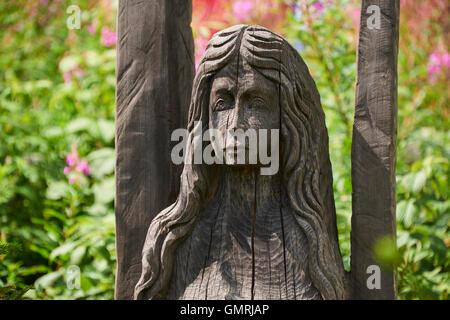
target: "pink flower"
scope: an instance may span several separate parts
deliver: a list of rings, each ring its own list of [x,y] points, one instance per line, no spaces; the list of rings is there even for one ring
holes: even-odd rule
[[[195,39],[195,62],[196,60],[195,66],[195,70],[197,70],[198,69],[198,65],[203,54],[205,50],[208,43],[208,40],[200,36],[197,36]]]
[[[430,63],[437,64],[439,64],[441,59],[440,55],[438,53],[434,52],[432,53],[431,53],[429,57],[430,61]]]
[[[428,72],[431,77],[435,77],[436,75],[440,73],[441,69],[439,65],[430,63],[428,65]]]
[[[78,78],[82,78],[84,75],[84,71],[77,65],[75,65],[72,69],[64,73],[63,76],[65,83],[68,84],[72,82],[72,79],[74,75]]]
[[[69,178],[69,184],[73,184],[79,179],[77,177],[73,176]]]
[[[77,149],[76,144],[73,144],[71,153],[66,156],[66,161],[68,165],[64,169],[64,174],[67,175],[70,173],[69,178],[69,183],[72,184],[80,180],[81,174],[85,174],[86,176],[90,176],[90,169],[87,160],[81,160],[78,153]]]
[[[233,14],[235,15],[236,19],[239,23],[250,19],[252,10],[254,5],[251,1],[237,1],[233,3]]]
[[[72,154],[68,154],[66,158],[66,162],[69,166],[73,167],[76,164],[77,160],[77,156],[76,156]]]
[[[35,7],[31,9],[29,16],[29,18],[32,18],[36,16],[38,11],[36,7]]]
[[[358,23],[360,19],[360,9],[358,8],[354,9],[350,12],[350,14],[352,17],[354,21],[354,22]]]
[[[72,77],[72,76],[71,72],[66,72],[63,74],[64,82],[67,84],[71,83]]]
[[[81,78],[84,77],[84,73],[85,74],[83,70],[81,68],[77,67],[74,71],[75,74],[77,78]]]
[[[324,5],[319,1],[317,1],[312,5],[318,13],[321,13],[324,9]]]
[[[96,33],[96,29],[94,24],[90,24],[92,25],[89,25],[88,30],[88,32],[92,35]]]
[[[429,62],[427,67],[428,71],[428,73],[431,83],[435,83],[443,70],[443,69],[447,69],[450,68],[450,54],[447,52],[443,54],[442,55],[436,52],[432,52],[429,57]]]
[[[101,35],[101,44],[107,47],[113,46],[115,43],[116,45],[117,37],[116,33],[111,31],[108,27],[104,27],[102,30]]]
[[[86,160],[82,160],[76,167],[75,169],[77,172],[81,172],[88,176],[90,175],[90,169],[88,164]]]
[[[441,63],[447,67],[448,68],[450,68],[450,55],[449,53],[445,53],[445,54],[441,56]]]

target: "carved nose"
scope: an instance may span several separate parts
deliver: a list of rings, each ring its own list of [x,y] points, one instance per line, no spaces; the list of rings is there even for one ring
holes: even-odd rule
[[[233,109],[229,123],[228,128],[229,130],[244,129],[245,125],[245,121],[244,116],[243,109],[240,104],[238,100],[235,106]]]

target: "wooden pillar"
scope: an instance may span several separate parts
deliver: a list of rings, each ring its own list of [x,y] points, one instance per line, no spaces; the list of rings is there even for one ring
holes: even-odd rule
[[[399,14],[399,0],[362,0],[358,54],[355,116],[353,130],[352,159],[353,209],[351,243],[352,250],[351,263],[351,273],[354,299],[395,299],[397,295],[396,274],[395,269],[381,271],[381,289],[368,289],[367,280],[371,274],[366,273],[369,266],[378,264],[373,255],[373,246],[379,237],[390,236],[395,240],[396,232],[396,219],[395,215],[396,201],[395,175],[397,124],[397,69]]]
[[[174,143],[169,140],[174,129],[186,127],[191,90],[194,73],[194,51],[193,38],[190,26],[192,10],[191,0],[120,0],[118,13],[117,78],[116,105],[116,198],[115,203],[116,223],[117,269],[115,299],[132,299],[135,285],[141,273],[141,251],[150,222],[157,213],[174,201],[178,192],[181,168],[173,165],[170,158],[170,152]]]

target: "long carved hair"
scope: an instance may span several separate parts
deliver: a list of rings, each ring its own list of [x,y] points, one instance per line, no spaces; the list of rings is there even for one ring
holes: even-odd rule
[[[309,274],[313,283],[324,299],[344,299],[346,295],[345,274],[338,245],[332,184],[331,166],[329,158],[327,130],[318,92],[314,82],[303,60],[294,48],[280,36],[264,28],[257,26],[238,25],[219,32],[210,41],[200,62],[194,82],[190,107],[188,127],[189,135],[187,156],[192,156],[192,143],[195,121],[201,121],[203,131],[208,129],[209,119],[208,110],[210,87],[215,74],[238,56],[279,86],[281,125],[281,146],[280,165],[283,188],[287,194],[295,219],[307,238],[309,250],[308,261]],[[217,181],[216,166],[185,164],[181,177],[180,191],[176,202],[159,213],[152,222],[149,228],[143,251],[141,276],[135,288],[135,299],[163,299],[169,286],[173,268],[176,248],[193,230],[197,217],[202,213],[215,193]]]

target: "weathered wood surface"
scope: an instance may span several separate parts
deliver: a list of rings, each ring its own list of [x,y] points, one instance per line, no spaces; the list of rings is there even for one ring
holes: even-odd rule
[[[369,265],[377,265],[373,255],[373,244],[382,236],[392,236],[395,240],[396,230],[396,209],[395,178],[397,126],[397,66],[399,15],[399,0],[363,0],[362,5],[358,52],[355,118],[353,127],[352,158],[353,211],[352,218],[351,247],[351,270],[354,299],[395,299],[397,294],[396,275],[395,269],[382,271],[381,278],[381,289],[368,289],[366,282],[369,276],[366,272]],[[381,10],[380,29],[368,29],[367,20],[374,12],[367,13],[367,8],[371,5],[377,5]]]
[[[275,82],[282,83],[281,77],[295,78],[295,72],[301,70],[300,81],[294,85],[295,98],[308,106],[318,107],[313,115],[306,110],[289,111],[288,116],[300,116],[289,129],[300,129],[294,135],[303,148],[308,146],[319,153],[318,162],[308,163],[305,171],[301,166],[290,167],[294,172],[282,172],[271,180],[256,180],[253,170],[245,170],[235,177],[228,176],[219,183],[223,173],[186,169],[184,186],[178,187],[179,172],[170,161],[170,134],[174,128],[184,128],[193,74],[193,47],[190,27],[191,1],[123,1],[119,2],[119,32],[117,79],[117,188],[116,199],[118,267],[116,287],[116,299],[130,299],[141,271],[141,253],[147,228],[157,212],[175,216],[177,220],[159,219],[160,228],[154,228],[155,243],[145,243],[141,288],[137,293],[137,298],[245,298],[290,299],[315,298],[314,289],[318,289],[322,298],[347,298],[366,299],[391,299],[396,297],[396,271],[382,273],[381,290],[369,290],[366,285],[368,265],[377,264],[372,255],[373,243],[382,235],[395,236],[395,160],[397,117],[397,63],[399,0],[363,0],[358,58],[358,73],[352,157],[352,173],[353,193],[351,285],[346,281],[338,248],[327,135],[317,91],[303,62],[284,66],[289,55],[276,52],[281,41],[275,36],[269,35],[272,42],[266,48],[257,28],[251,29],[254,37],[247,49],[254,54],[264,56],[261,60],[249,54],[247,58]],[[208,58],[226,60],[234,48],[224,44],[235,36],[232,28],[213,44],[219,49]],[[367,7],[373,4],[381,8],[381,29],[367,29]],[[327,253],[321,254],[314,270],[308,275],[300,258],[310,259],[325,247]],[[193,129],[193,120],[206,120],[198,109],[204,108],[201,101],[191,111],[189,128]],[[311,227],[303,223],[310,210],[313,215],[305,220],[320,222],[313,227],[316,238],[311,241]],[[223,62],[205,61],[204,69],[210,72]],[[296,153],[295,145],[284,151],[285,158]],[[169,254],[160,255],[162,243],[169,245]],[[148,252],[153,246],[158,254],[149,258]],[[197,203],[194,209],[182,192]],[[291,98],[284,93],[277,96],[280,101]],[[167,207],[175,198],[180,189],[180,200]],[[319,184],[307,185],[306,178]],[[148,270],[157,273],[156,277],[149,276]],[[320,127],[318,136],[310,137]],[[160,269],[163,262],[171,266]],[[237,183],[240,190],[232,188]]]
[[[321,295],[312,283],[308,268],[308,242],[302,231],[298,228],[286,194],[280,192],[280,176],[261,176],[258,169],[225,169],[219,179],[220,183],[213,199],[197,222],[191,235],[177,250],[174,272],[166,299],[225,299],[230,300],[253,299],[299,300],[304,299],[322,299]]]
[[[282,37],[262,27],[240,25],[226,29],[215,35],[208,45],[195,77],[189,114],[188,130],[193,136],[198,126],[203,133],[208,129],[218,129],[222,135],[233,129],[280,129],[280,171],[270,176],[260,175],[261,163],[240,165],[227,160],[224,164],[184,164],[178,199],[158,214],[150,225],[142,254],[142,274],[135,291],[135,299],[343,299],[348,298],[348,287],[338,244],[327,133],[324,115],[317,89],[307,67],[295,49]],[[224,147],[213,146],[216,153]]]
[[[174,201],[179,189],[179,178],[181,170],[173,165],[170,159],[170,151],[173,144],[170,140],[171,132],[177,128],[185,128],[194,72],[193,39],[190,26],[192,9],[191,0],[154,0],[150,1],[120,0],[118,14],[117,79],[116,104],[116,199],[115,203],[116,221],[117,269],[115,298],[120,299],[132,299],[135,285],[141,273],[141,252],[147,230],[154,216],[162,209]]]

